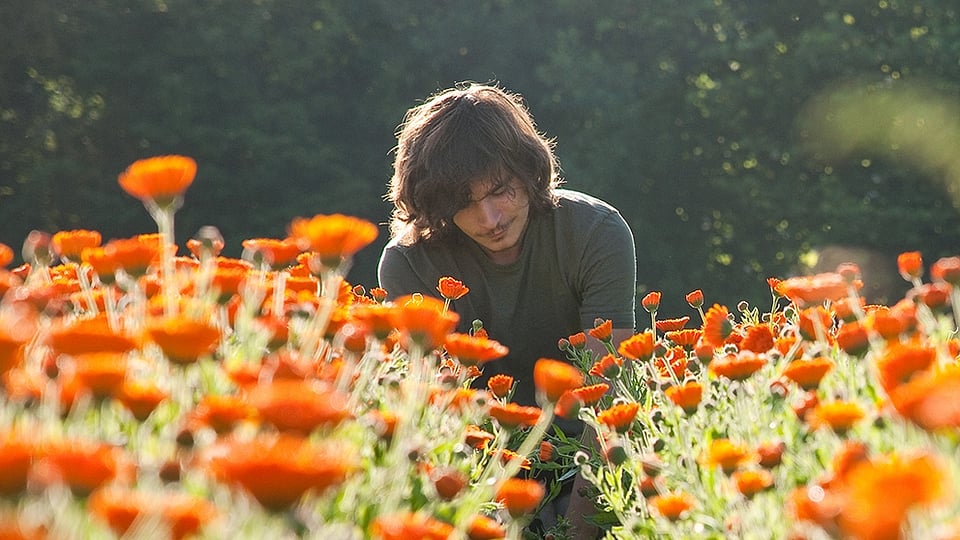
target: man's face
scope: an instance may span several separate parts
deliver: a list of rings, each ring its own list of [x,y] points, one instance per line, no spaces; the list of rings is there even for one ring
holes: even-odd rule
[[[515,261],[520,254],[521,240],[529,218],[530,203],[528,194],[518,180],[512,179],[505,183],[488,180],[478,180],[472,185],[471,202],[453,216],[453,221],[462,232],[479,244],[495,263],[505,264]]]

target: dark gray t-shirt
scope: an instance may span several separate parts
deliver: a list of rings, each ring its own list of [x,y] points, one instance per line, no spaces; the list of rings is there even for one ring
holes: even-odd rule
[[[547,213],[531,215],[518,260],[507,265],[494,264],[477,244],[459,231],[447,242],[420,242],[406,247],[393,240],[384,248],[379,265],[379,283],[392,298],[417,292],[438,297],[437,285],[441,277],[448,276],[462,281],[471,291],[451,305],[461,318],[458,331],[466,333],[475,319],[481,320],[490,337],[507,346],[510,351],[507,357],[487,363],[477,387],[493,374],[505,373],[513,376],[517,383],[514,400],[525,405],[535,405],[532,367],[539,358],[564,358],[557,345],[559,339],[592,327],[596,318],[612,319],[614,327],[634,329],[635,325],[636,258],[634,240],[629,227],[617,210],[599,199],[571,190],[558,190],[559,207]]]

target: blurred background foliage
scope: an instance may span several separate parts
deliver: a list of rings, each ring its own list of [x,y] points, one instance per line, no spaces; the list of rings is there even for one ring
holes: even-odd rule
[[[338,211],[385,224],[390,210],[383,200],[397,128],[406,109],[432,93],[461,81],[497,82],[525,97],[542,131],[555,139],[567,187],[591,193],[616,204],[633,228],[639,253],[639,292],[663,290],[662,317],[691,314],[682,295],[700,287],[709,303],[769,305],[768,277],[831,268],[846,258],[862,264],[873,301],[895,301],[905,286],[896,276],[895,255],[919,249],[928,261],[956,253],[960,242],[960,108],[960,9],[938,0],[684,0],[437,0],[1,0],[0,11],[0,241],[17,249],[30,230],[97,229],[108,239],[155,230],[144,209],[116,186],[116,175],[135,159],[169,153],[190,155],[199,162],[199,173],[176,220],[180,245],[203,225],[216,225],[227,240],[227,255],[238,256],[243,238],[282,237],[291,218]],[[352,282],[374,287],[376,261],[387,234],[385,226],[377,244],[361,253],[349,277]]]

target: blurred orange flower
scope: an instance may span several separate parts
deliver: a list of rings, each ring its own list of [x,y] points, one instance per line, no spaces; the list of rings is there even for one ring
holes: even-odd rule
[[[435,540],[448,540],[454,532],[453,526],[437,519],[421,513],[403,512],[398,514],[383,515],[376,518],[371,525],[370,533],[374,539],[383,540],[406,540],[410,539]]]
[[[469,540],[500,540],[506,538],[506,529],[496,520],[481,514],[474,517],[468,526],[467,533]]]
[[[923,274],[923,261],[921,252],[917,251],[899,253],[897,260],[897,265],[899,273],[905,280],[910,281],[921,278]]]
[[[370,221],[340,214],[324,215],[320,214],[310,218],[297,218],[292,221],[289,227],[290,236],[299,243],[300,249],[312,251],[324,267],[337,268],[342,260],[349,258],[372,242],[378,235],[377,226]]]
[[[730,318],[728,307],[719,304],[715,304],[705,313],[702,329],[702,337],[704,342],[717,348],[722,347],[725,342],[733,333],[735,328],[733,322]]]
[[[176,155],[169,155],[144,159],[136,161],[120,174],[118,180],[120,187],[129,194],[143,201],[152,201],[162,208],[170,206],[183,194],[193,181],[197,171],[197,164],[192,158]]]
[[[530,514],[539,506],[545,494],[545,488],[539,481],[531,479],[508,478],[498,488],[494,499],[505,507],[511,516],[517,518]]]
[[[622,359],[612,354],[607,354],[594,363],[589,370],[589,374],[596,377],[601,377],[609,379],[614,379],[620,375],[622,368]]]
[[[800,358],[792,360],[784,369],[783,375],[794,382],[803,390],[812,390],[817,388],[825,375],[833,369],[834,363],[830,358],[822,356],[811,358]]]
[[[188,414],[187,423],[196,426],[205,426],[214,430],[219,436],[230,432],[240,423],[256,419],[257,411],[254,407],[239,397],[231,395],[206,394],[200,400],[192,411]]]
[[[4,430],[0,439],[0,496],[16,501],[23,493],[27,486],[29,474],[33,462],[37,454],[37,446],[33,439],[18,432]]]
[[[566,362],[548,358],[539,358],[534,366],[533,379],[538,394],[542,394],[548,402],[555,403],[565,391],[574,389],[583,385],[584,377],[578,368]]]
[[[321,493],[344,482],[357,469],[356,452],[337,444],[314,443],[304,438],[287,435],[272,437],[261,435],[251,440],[233,438],[219,442],[212,448],[207,457],[207,469],[217,480],[240,488],[254,498],[266,509],[277,512],[283,511],[294,505],[308,492]]]
[[[675,491],[653,496],[648,500],[648,504],[661,516],[671,521],[676,521],[680,519],[691,509],[695,506],[696,501],[693,496],[685,492],[679,491]]]
[[[475,449],[483,449],[490,441],[494,440],[495,436],[487,431],[475,425],[471,425],[466,427],[466,431],[464,437],[464,442],[469,446]]]
[[[930,506],[944,501],[948,494],[948,486],[944,483],[948,475],[943,465],[932,455],[920,452],[905,454],[892,454],[879,458],[862,461],[847,474],[843,488],[844,502],[838,521],[845,537],[868,539],[900,538],[903,524],[911,510]]]
[[[301,252],[300,246],[294,239],[254,238],[242,240],[241,244],[245,251],[245,259],[264,264],[271,268],[276,269],[284,268],[296,263],[297,257]]]
[[[688,351],[693,349],[700,339],[702,333],[701,330],[693,329],[683,329],[664,333],[665,337],[677,346],[682,347]]]
[[[133,416],[138,421],[145,421],[159,405],[168,399],[171,394],[153,383],[126,380],[122,385],[116,398]]]
[[[399,298],[395,301],[396,309],[392,310],[391,314],[394,327],[408,340],[420,346],[426,351],[444,343],[447,335],[453,331],[459,321],[459,316],[455,312],[443,310],[443,301],[429,296],[417,295],[410,295]]]
[[[98,488],[112,482],[126,485],[132,483],[136,474],[136,465],[132,458],[121,448],[109,445],[98,441],[86,440],[64,440],[52,444],[43,450],[43,457],[36,466],[44,484],[53,483],[62,483],[70,488],[76,495],[83,496],[88,495]]]
[[[827,428],[838,434],[844,434],[851,429],[856,422],[864,418],[865,413],[861,406],[854,402],[841,400],[837,400],[817,404],[805,417],[806,422],[814,429]]]
[[[221,335],[220,329],[210,323],[185,317],[173,317],[150,321],[146,325],[145,333],[148,338],[161,349],[165,357],[174,364],[183,365],[194,363],[200,358],[214,353],[220,343]]]
[[[113,329],[105,316],[86,319],[81,319],[71,323],[64,321],[53,328],[47,338],[47,343],[54,352],[64,354],[73,355],[102,352],[108,352],[123,353],[137,348],[139,344],[134,338]]]
[[[121,537],[140,519],[154,520],[164,530],[170,531],[168,538],[179,540],[197,534],[205,525],[216,517],[217,513],[213,504],[205,499],[180,492],[151,492],[115,487],[108,487],[95,491],[87,501],[87,509],[94,516],[107,524],[114,533]]]
[[[767,469],[761,469],[757,470],[742,470],[732,473],[731,477],[738,491],[747,498],[751,498],[756,494],[771,488],[774,483],[773,476]]]
[[[53,250],[63,262],[77,262],[81,260],[82,251],[87,248],[91,248],[100,246],[102,241],[102,236],[100,232],[89,230],[80,229],[74,230],[59,231],[52,236],[51,243]]]
[[[279,430],[306,435],[317,429],[335,427],[345,420],[352,417],[352,413],[346,406],[349,400],[347,396],[338,391],[320,384],[312,384],[305,381],[290,379],[280,379],[267,383],[261,383],[250,390],[247,400],[258,412],[261,420],[270,423]]]
[[[688,381],[678,386],[671,386],[664,391],[667,398],[686,412],[690,414],[696,411],[702,398],[703,391],[703,387],[698,381]]]
[[[742,464],[750,458],[751,454],[748,448],[740,444],[735,443],[728,439],[716,439],[711,441],[702,459],[704,464],[708,467],[720,467],[724,473],[729,474],[736,470]]]
[[[937,350],[932,346],[916,342],[897,343],[886,348],[881,356],[877,358],[876,365],[881,386],[889,392],[897,385],[907,382],[917,374],[925,371],[933,365],[937,356]]]
[[[529,427],[535,425],[542,416],[542,411],[539,407],[524,406],[514,403],[508,403],[504,404],[497,402],[490,404],[489,415],[494,419],[503,427],[509,429],[514,429],[524,427]]]
[[[14,253],[12,249],[6,244],[0,243],[0,268],[8,266],[12,262],[14,258]]]
[[[709,371],[714,374],[735,381],[740,381],[745,380],[764,367],[768,362],[766,356],[749,351],[741,351],[737,353],[731,353],[716,357],[711,362],[708,367]]]
[[[127,373],[127,357],[124,353],[106,352],[97,352],[69,356],[72,368],[73,380],[80,388],[88,390],[95,399],[101,400],[119,396],[122,387]]]
[[[777,285],[777,292],[784,296],[801,307],[806,307],[839,300],[847,296],[849,285],[841,274],[834,272],[828,272],[810,276],[802,276],[785,279]]]
[[[960,367],[953,365],[945,369],[931,372],[914,377],[909,381],[890,390],[890,400],[893,406],[900,415],[926,430],[941,430],[960,427]]]

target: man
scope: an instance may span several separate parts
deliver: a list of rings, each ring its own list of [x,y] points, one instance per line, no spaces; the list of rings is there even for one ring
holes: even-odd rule
[[[409,110],[400,129],[388,199],[395,205],[391,225],[391,239],[379,259],[379,282],[391,298],[416,292],[435,295],[439,277],[448,276],[462,281],[471,291],[452,305],[461,318],[459,331],[467,332],[475,320],[480,320],[490,337],[509,347],[509,356],[486,365],[481,383],[494,373],[508,373],[517,383],[513,401],[534,406],[533,366],[540,357],[562,357],[557,340],[593,327],[597,317],[613,321],[615,344],[634,334],[636,261],[632,232],[617,210],[606,203],[583,193],[559,189],[560,179],[552,142],[539,133],[520,97],[491,85],[472,84],[450,89]]]

